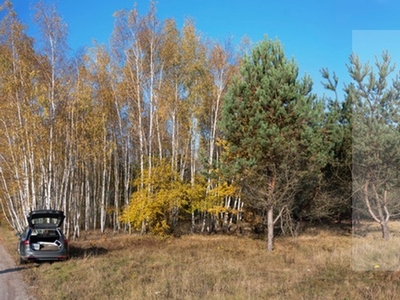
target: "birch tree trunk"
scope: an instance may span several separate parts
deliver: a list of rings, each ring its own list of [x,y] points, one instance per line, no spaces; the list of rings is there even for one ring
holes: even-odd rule
[[[107,159],[106,154],[107,156],[106,142],[107,144],[106,136],[106,132],[104,132],[103,143],[104,141],[103,148],[102,161],[101,168],[102,166],[101,177],[101,185],[100,190],[101,188],[100,201],[100,227],[101,233],[104,233],[105,228],[106,216],[106,188],[107,166],[107,162],[106,164]]]

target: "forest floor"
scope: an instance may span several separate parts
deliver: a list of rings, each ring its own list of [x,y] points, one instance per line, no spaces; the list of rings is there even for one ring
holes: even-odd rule
[[[71,258],[65,262],[37,264],[33,263],[22,267],[20,271],[36,299],[220,299],[397,299],[400,291],[400,243],[400,223],[390,223],[391,239],[388,243],[381,240],[378,227],[369,223],[359,227],[355,234],[351,234],[350,227],[332,226],[309,227],[298,237],[276,237],[274,252],[266,252],[266,239],[223,235],[186,235],[164,238],[123,234],[100,234],[93,232],[87,233],[78,239],[70,241]],[[16,238],[13,234],[6,234],[3,243],[17,262],[18,258],[15,250]],[[2,237],[5,230],[4,226],[0,226]]]

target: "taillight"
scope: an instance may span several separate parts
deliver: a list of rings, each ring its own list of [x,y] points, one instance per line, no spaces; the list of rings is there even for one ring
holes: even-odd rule
[[[25,245],[29,245],[29,240],[26,240],[22,243]]]

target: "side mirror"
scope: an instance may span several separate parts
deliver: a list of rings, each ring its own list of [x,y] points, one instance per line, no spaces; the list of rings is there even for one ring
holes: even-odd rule
[[[15,235],[20,238],[21,238],[22,234],[21,236],[21,233],[17,232]]]

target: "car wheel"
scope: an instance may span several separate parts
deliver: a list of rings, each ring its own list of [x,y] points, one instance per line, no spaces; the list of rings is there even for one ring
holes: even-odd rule
[[[22,265],[26,264],[26,260],[22,259],[22,257],[20,257],[20,265]]]

